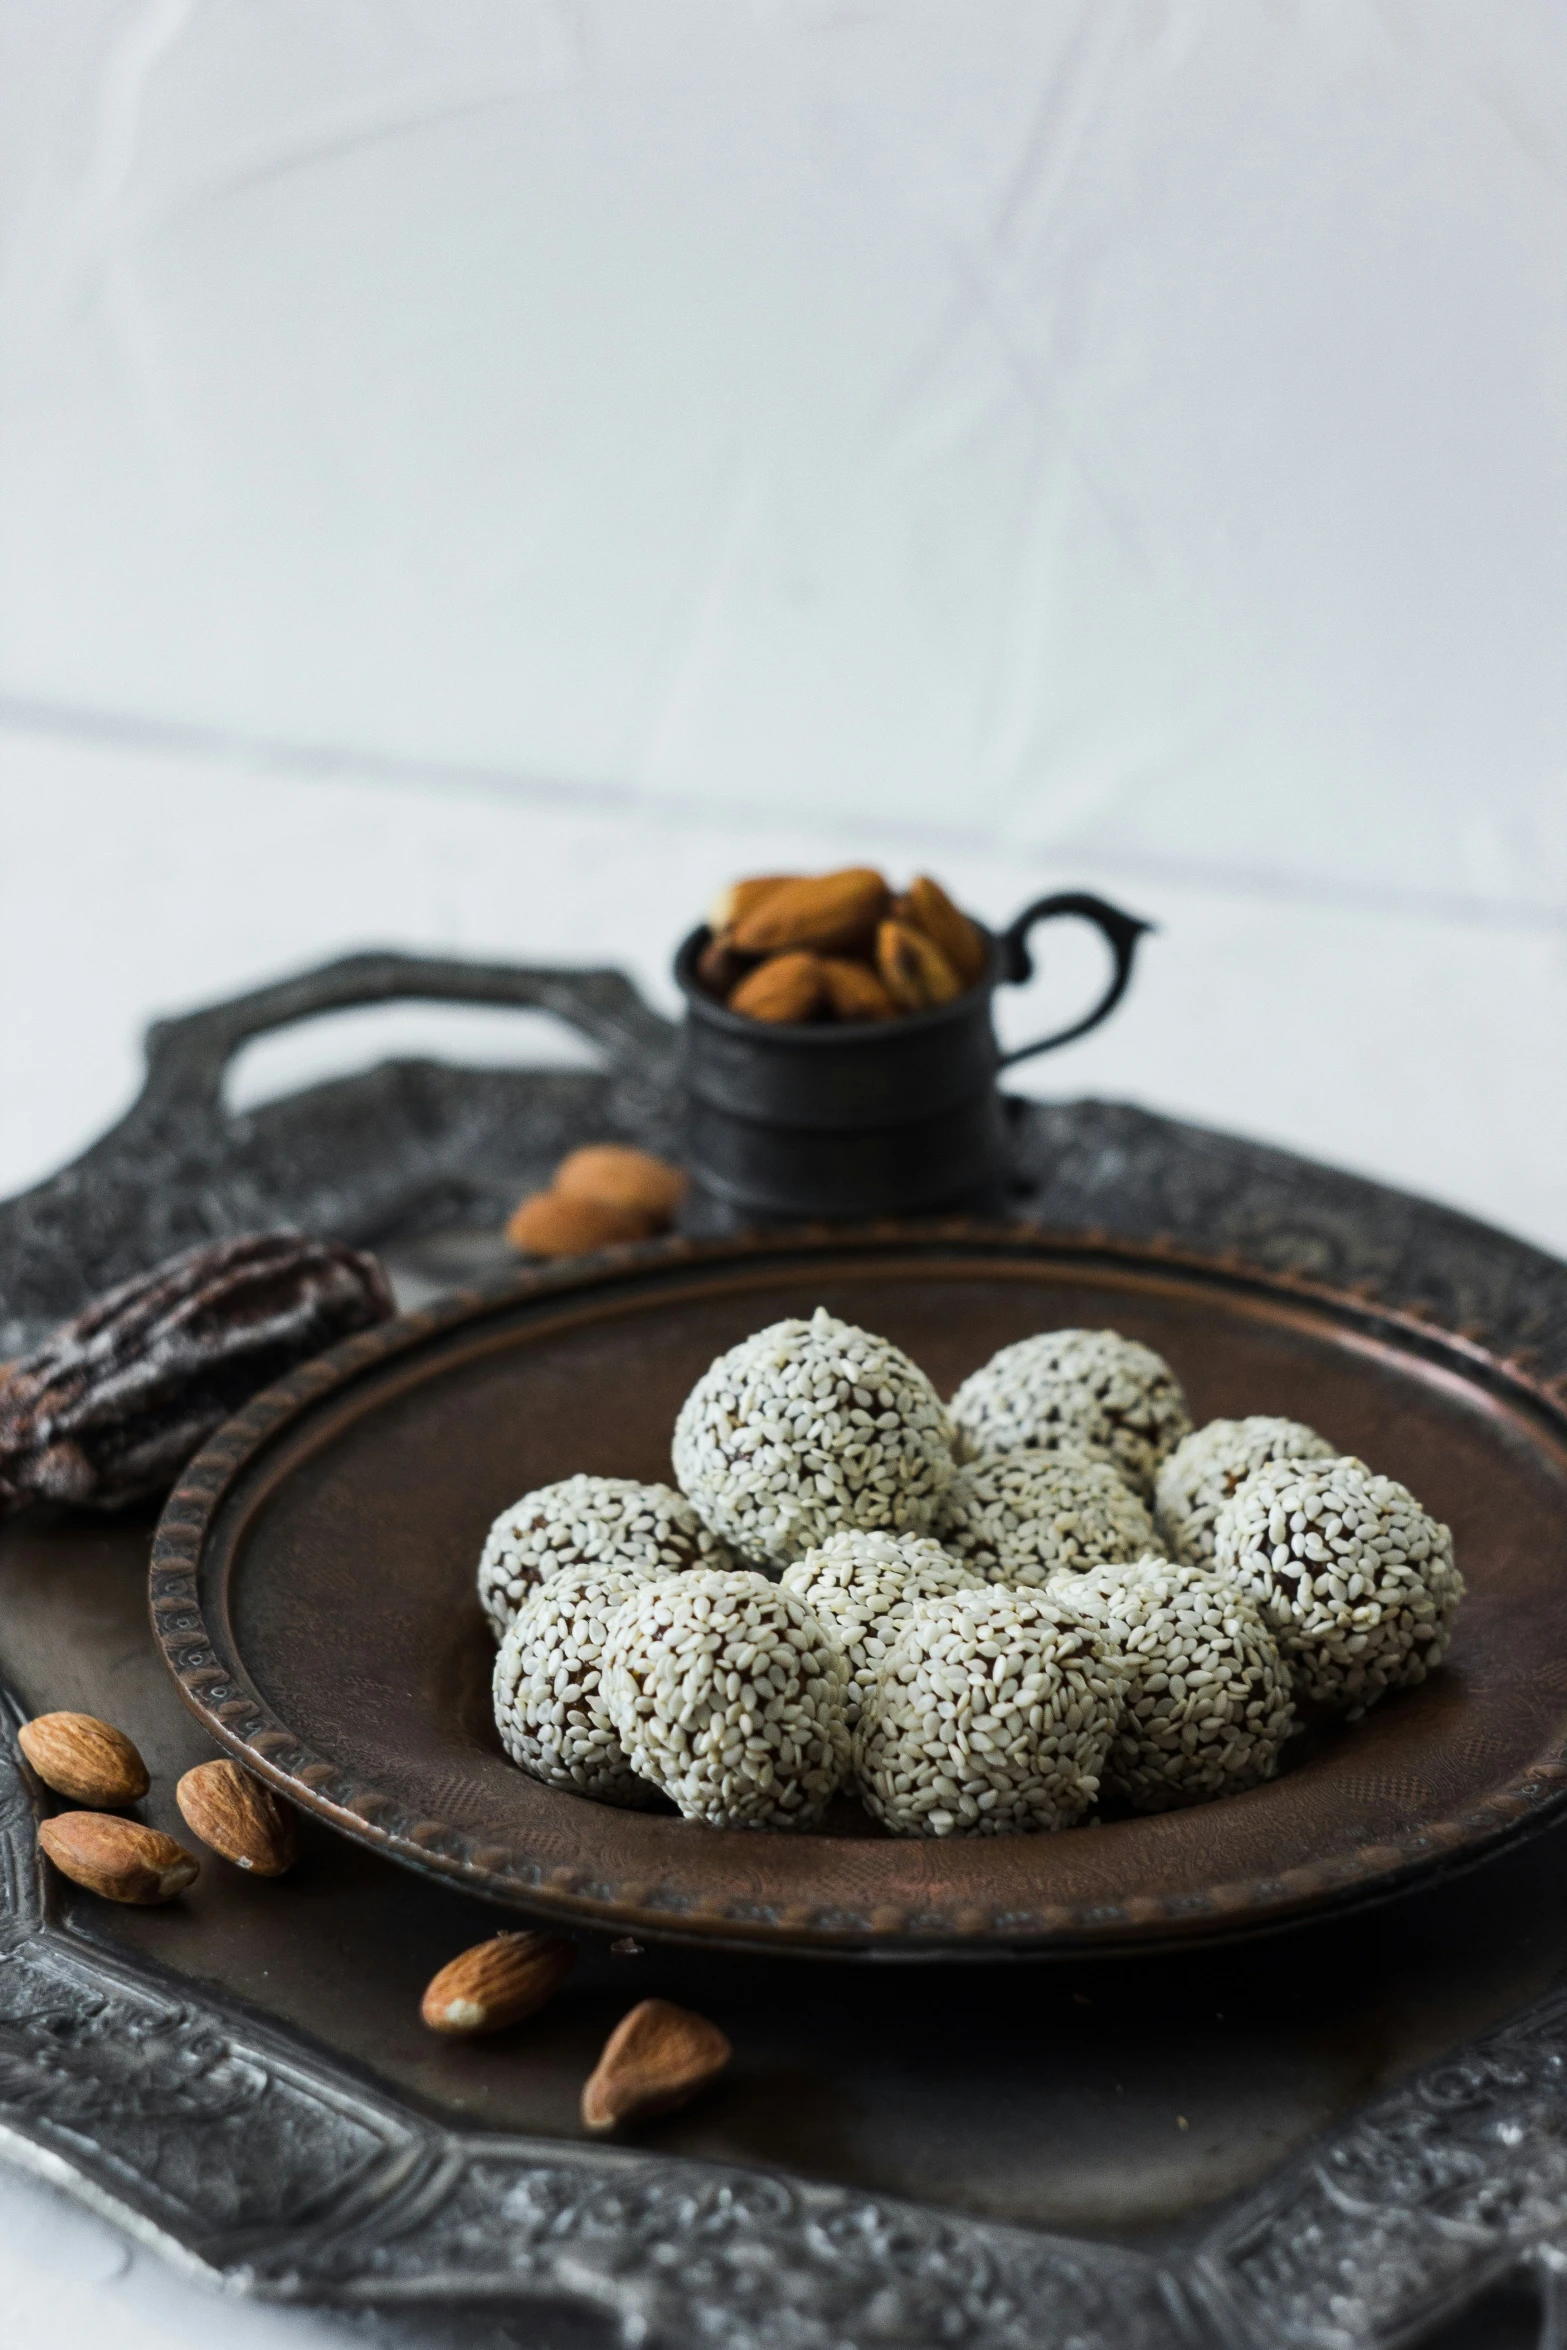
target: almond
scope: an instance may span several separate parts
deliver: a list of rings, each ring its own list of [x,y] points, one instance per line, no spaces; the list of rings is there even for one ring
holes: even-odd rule
[[[499,2030],[528,2016],[552,1997],[576,1964],[577,1951],[571,1942],[537,1932],[508,1932],[469,1948],[441,1969],[426,1988],[421,2005],[421,2018],[430,2029],[447,2035],[470,2036]]]
[[[726,931],[765,896],[782,885],[801,878],[793,875],[772,875],[742,878],[717,893],[707,910],[707,924],[715,934]]]
[[[643,1212],[552,1191],[534,1195],[521,1202],[506,1226],[506,1237],[515,1248],[545,1257],[564,1257],[585,1253],[609,1244],[645,1238],[654,1230],[653,1221]]]
[[[954,999],[961,991],[957,977],[937,946],[920,930],[911,925],[890,920],[882,923],[877,934],[877,965],[889,993],[904,1012],[919,1012]]]
[[[582,2094],[581,2117],[588,2130],[600,2133],[683,2105],[727,2066],[733,2051],[725,2034],[703,2017],[660,1999],[646,1999],[630,2011],[611,2035]]]
[[[190,1828],[204,1843],[241,1869],[265,1877],[281,1876],[293,1865],[297,1851],[294,1815],[260,1781],[233,1761],[221,1758],[188,1770],[178,1781],[175,1792],[177,1805]]]
[[[677,1211],[688,1187],[684,1170],[643,1150],[616,1144],[586,1145],[568,1154],[555,1173],[554,1190],[557,1195],[586,1200],[605,1207],[631,1210],[667,1226]]]
[[[32,1719],[18,1733],[18,1745],[36,1774],[49,1788],[75,1802],[102,1809],[135,1803],[148,1792],[149,1774],[136,1746],[121,1731],[93,1716],[70,1712],[55,1712]]]
[[[38,1830],[38,1843],[60,1872],[79,1885],[112,1901],[145,1906],[168,1901],[195,1880],[200,1870],[199,1861],[172,1838],[134,1821],[96,1811],[75,1811],[44,1820]]]
[[[977,925],[955,905],[941,886],[928,875],[916,876],[904,898],[894,907],[894,915],[916,926],[937,946],[965,989],[976,984],[985,972],[988,958],[985,940]]]
[[[886,910],[889,894],[883,875],[871,869],[853,868],[818,877],[780,883],[733,923],[733,945],[742,953],[771,954],[799,948],[841,953],[867,942]]]
[[[848,959],[823,957],[821,963],[828,1005],[836,1019],[847,1021],[882,1020],[898,1017],[898,1007],[877,975],[868,966]]]
[[[695,973],[702,986],[721,1000],[726,999],[733,988],[754,966],[756,958],[739,954],[733,947],[731,931],[725,930],[711,937],[698,955]]]
[[[779,954],[755,969],[729,996],[729,1009],[755,1019],[773,1023],[797,1023],[812,1019],[824,1001],[825,985],[821,960],[809,952]]]

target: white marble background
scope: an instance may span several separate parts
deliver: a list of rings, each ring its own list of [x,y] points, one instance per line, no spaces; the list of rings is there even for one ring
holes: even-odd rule
[[[0,0],[0,1194],[75,1153],[131,1096],[146,1019],[363,943],[627,963],[661,1001],[669,942],[733,871],[864,857],[935,869],[990,916],[1052,886],[1091,885],[1161,922],[1134,994],[1113,1026],[1026,1076],[1039,1090],[1120,1095],[1277,1141],[1422,1190],[1567,1251],[1567,30],[1554,0],[723,0]],[[212,2321],[205,2295],[32,2187],[0,2182],[0,2303],[50,2343],[191,2343]],[[552,1048],[536,1021],[410,1010],[256,1048],[234,1078],[241,1100],[395,1048],[502,1058]],[[1063,943],[1009,1025],[1019,1039],[1096,984],[1093,951]],[[326,2321],[258,2310],[225,2316],[236,2343],[307,2341]]]

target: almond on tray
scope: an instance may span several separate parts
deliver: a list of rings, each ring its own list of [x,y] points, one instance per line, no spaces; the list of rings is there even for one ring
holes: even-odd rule
[[[507,1240],[521,1253],[546,1258],[569,1257],[616,1244],[646,1239],[670,1230],[689,1181],[683,1169],[648,1152],[625,1144],[606,1142],[577,1147],[558,1164],[550,1188],[520,1200],[505,1226]]]
[[[920,875],[896,895],[879,870],[848,868],[818,876],[755,876],[736,881],[717,894],[708,911],[709,935],[697,958],[696,974],[706,992],[735,1012],[768,1024],[841,1024],[891,1020],[939,1008],[982,982],[991,957],[986,934],[930,876]]]

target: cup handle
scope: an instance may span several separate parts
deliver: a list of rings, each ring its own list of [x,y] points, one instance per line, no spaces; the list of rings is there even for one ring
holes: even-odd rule
[[[1114,971],[1105,992],[1087,1014],[1061,1030],[1003,1055],[999,1065],[1004,1068],[1081,1036],[1102,1022],[1118,1003],[1130,982],[1136,945],[1143,934],[1157,927],[1086,892],[1067,892],[1040,899],[1024,909],[1000,937],[1002,982],[1015,985],[1032,978],[1034,967],[1028,941],[1035,924],[1061,916],[1074,916],[1096,924],[1109,944],[1114,960]]]

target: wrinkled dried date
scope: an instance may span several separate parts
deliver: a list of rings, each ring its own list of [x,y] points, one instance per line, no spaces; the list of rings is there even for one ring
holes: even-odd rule
[[[265,1385],[341,1339],[388,1318],[396,1309],[377,1259],[340,1243],[274,1231],[197,1247],[106,1294],[10,1369],[0,1386],[0,1511],[33,1497],[109,1510],[167,1488],[212,1431]]]

